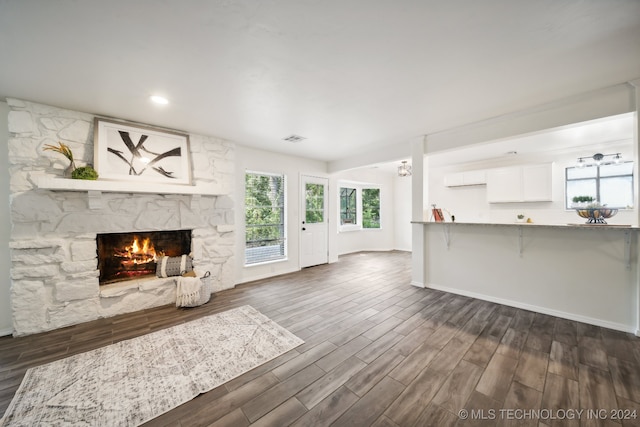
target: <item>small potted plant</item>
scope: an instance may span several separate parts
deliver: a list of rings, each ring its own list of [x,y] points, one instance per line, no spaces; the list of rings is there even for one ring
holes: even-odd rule
[[[572,203],[573,201],[572,207],[578,208],[583,207],[587,206],[586,205],[594,202],[594,198],[591,196],[585,195],[581,195],[583,196],[576,196],[572,198]]]
[[[44,149],[46,151],[48,150],[58,152],[67,158],[70,162],[69,166],[64,171],[63,177],[67,178],[89,180],[97,180],[98,175],[94,168],[90,165],[76,167],[73,154],[69,146],[59,141],[57,146],[49,144],[45,144]]]
[[[517,217],[517,222],[524,222],[525,220],[525,215],[523,214],[518,214]]]
[[[78,167],[72,172],[71,177],[74,179],[93,180],[97,180],[98,176],[97,172],[95,170],[90,164],[86,166]]]
[[[73,154],[69,146],[61,142],[58,142],[58,147],[50,144],[44,144],[44,151],[48,150],[57,152],[61,154],[67,158],[70,162],[69,166],[64,170],[63,176],[66,178],[71,178],[72,174],[76,167],[74,160]]]

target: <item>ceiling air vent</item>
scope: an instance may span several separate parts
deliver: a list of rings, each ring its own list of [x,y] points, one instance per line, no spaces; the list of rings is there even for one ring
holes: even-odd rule
[[[288,142],[297,143],[302,141],[306,139],[307,138],[297,135],[294,134],[287,137],[283,138],[283,140]]]

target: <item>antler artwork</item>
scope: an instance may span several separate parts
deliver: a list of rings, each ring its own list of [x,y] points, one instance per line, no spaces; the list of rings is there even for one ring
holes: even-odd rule
[[[163,153],[158,153],[147,150],[144,146],[145,141],[148,139],[148,135],[141,135],[137,144],[134,144],[128,132],[122,131],[118,131],[124,143],[129,150],[132,156],[130,160],[127,159],[122,151],[109,147],[107,150],[115,155],[126,163],[129,167],[129,175],[134,175],[138,176],[143,174],[147,168],[151,167],[155,171],[168,178],[176,178],[174,172],[165,170],[162,166],[152,166],[166,157],[181,157],[181,148],[177,147]],[[145,164],[141,170],[136,170],[133,162],[137,159],[143,159],[142,152],[155,157]]]

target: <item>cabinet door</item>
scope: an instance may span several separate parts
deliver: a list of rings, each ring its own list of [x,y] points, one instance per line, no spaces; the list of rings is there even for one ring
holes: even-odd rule
[[[463,173],[451,173],[444,176],[444,182],[445,186],[450,187],[460,186],[464,185],[463,177]]]
[[[486,170],[474,170],[472,171],[468,171],[463,173],[463,179],[464,185],[481,185],[486,184]]]
[[[522,169],[518,167],[492,169],[487,171],[487,199],[488,203],[518,202],[523,200],[522,189]]]
[[[523,197],[524,201],[552,201],[552,164],[542,164],[540,165],[531,165],[523,166],[522,170],[523,190]]]

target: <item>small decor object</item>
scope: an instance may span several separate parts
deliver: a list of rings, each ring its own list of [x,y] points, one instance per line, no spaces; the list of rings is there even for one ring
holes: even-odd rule
[[[444,217],[441,209],[439,208],[435,208],[433,209],[432,210],[432,214],[435,221],[436,222],[444,222]]]
[[[50,144],[44,144],[44,149],[45,151],[49,150],[57,152],[61,154],[67,158],[70,162],[69,166],[65,169],[63,175],[66,179],[72,177],[72,173],[76,168],[74,160],[73,154],[69,146],[61,142],[58,142],[58,147]]]
[[[602,205],[598,202],[594,202],[585,207],[581,208],[576,208],[576,211],[579,216],[587,219],[586,224],[593,224],[595,225],[600,224],[607,225],[606,219],[610,218],[616,215],[619,209],[608,208],[604,205]]]
[[[200,306],[206,303],[210,300],[212,291],[211,276],[209,271],[207,271],[202,278],[198,278],[194,272],[187,273],[177,278],[176,282],[177,286],[176,293],[176,307],[195,307]]]
[[[525,215],[523,214],[518,214],[517,217],[517,222],[525,222]]]
[[[71,178],[75,179],[90,180],[97,180],[98,175],[94,168],[90,166],[84,166],[75,169],[71,174]]]
[[[165,256],[158,259],[156,267],[156,276],[162,278],[182,275],[193,270],[193,262],[191,257],[187,255],[183,255],[179,257],[173,257]]]
[[[191,185],[191,171],[189,157],[189,137],[185,134],[144,126],[96,118],[95,123],[94,148],[95,168],[102,178],[108,179],[155,183],[165,183]]]

